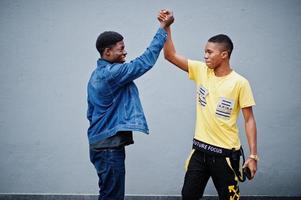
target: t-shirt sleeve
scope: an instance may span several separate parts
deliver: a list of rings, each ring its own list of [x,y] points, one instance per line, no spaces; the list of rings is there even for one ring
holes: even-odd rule
[[[246,80],[245,79],[242,83],[239,96],[239,104],[241,108],[243,108],[253,106],[255,105],[255,101],[253,95],[252,90],[248,81]]]
[[[193,80],[197,80],[195,79],[199,76],[197,76],[200,72],[201,69],[202,71],[202,62],[193,60],[188,60],[188,73],[189,79]]]

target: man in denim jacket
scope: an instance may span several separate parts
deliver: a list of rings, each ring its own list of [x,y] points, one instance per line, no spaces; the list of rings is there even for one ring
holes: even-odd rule
[[[137,87],[133,81],[141,76],[153,67],[166,40],[167,34],[165,29],[172,23],[174,19],[171,11],[161,23],[159,28],[150,44],[144,53],[135,59],[127,63],[125,61],[126,53],[123,38],[119,33],[111,31],[107,31],[100,34],[96,42],[96,47],[101,57],[97,62],[97,67],[93,72],[88,83],[88,104],[87,117],[90,123],[88,130],[88,134],[90,149],[90,158],[97,171],[99,179],[99,200],[120,200],[124,199],[125,182],[125,146],[133,143],[132,131],[139,131],[148,134],[148,127],[140,101]]]

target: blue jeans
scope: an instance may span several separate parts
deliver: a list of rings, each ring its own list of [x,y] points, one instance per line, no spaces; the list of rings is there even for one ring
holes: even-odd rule
[[[120,147],[118,148],[106,149],[98,150],[94,150],[90,149],[90,159],[96,169],[99,179],[98,186],[99,184],[99,200],[124,200],[125,186],[125,147]]]

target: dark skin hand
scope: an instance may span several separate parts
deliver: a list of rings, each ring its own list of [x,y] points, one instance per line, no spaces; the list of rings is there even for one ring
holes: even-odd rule
[[[162,15],[159,14],[158,19],[160,23],[160,26],[165,29],[171,25],[174,21],[173,12],[169,10],[165,9],[163,10],[161,10],[160,13],[162,12]],[[163,14],[164,12],[164,16]]]

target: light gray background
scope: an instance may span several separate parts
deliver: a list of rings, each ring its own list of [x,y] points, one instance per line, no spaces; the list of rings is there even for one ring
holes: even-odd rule
[[[301,195],[301,158],[300,154],[301,104],[300,85],[301,1],[295,0],[202,1],[198,0],[190,1],[147,1],[143,0],[121,1],[65,1],[38,0],[18,1],[0,0],[0,70],[0,193],[97,193],[97,178],[93,166],[89,163],[86,133],[88,123],[85,117],[86,109],[86,84],[98,57],[94,44],[99,33],[105,30],[116,30],[124,35],[129,60],[134,58],[144,51],[158,28],[156,16],[160,8],[172,8],[176,19],[173,28],[173,37],[178,52],[192,59],[202,59],[204,45],[209,37],[219,33],[228,34],[233,40],[235,47],[232,58],[232,67],[239,73],[247,77],[252,86],[257,105],[254,109],[258,130],[258,147],[261,158],[257,175],[254,181],[241,184],[241,194],[246,195]],[[190,151],[194,128],[195,118],[194,83],[189,80],[186,74],[165,61],[161,55],[155,67],[136,82],[140,90],[140,94],[151,132],[149,136],[139,133],[135,134],[135,144],[127,148],[127,159],[126,194],[179,195],[184,177],[183,164]],[[239,120],[242,141],[248,154],[242,119]],[[216,195],[213,185],[210,181],[205,193],[211,195]]]

